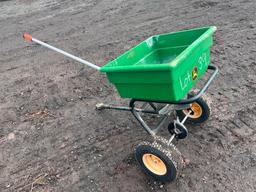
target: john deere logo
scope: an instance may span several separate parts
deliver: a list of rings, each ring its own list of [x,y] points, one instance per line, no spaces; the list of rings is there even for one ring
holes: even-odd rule
[[[198,70],[196,66],[192,71],[192,80],[195,80],[198,76]]]

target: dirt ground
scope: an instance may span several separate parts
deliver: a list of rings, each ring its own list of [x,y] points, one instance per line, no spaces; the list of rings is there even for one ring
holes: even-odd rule
[[[190,0],[154,1],[142,0],[138,1],[112,0],[36,0],[18,0],[16,1],[0,1],[0,153],[0,191],[108,191],[228,191],[251,192],[256,191],[256,68],[256,0],[218,0],[210,1]],[[216,25],[218,29],[214,36],[214,45],[212,49],[212,63],[217,65],[221,71],[208,91],[208,95],[212,101],[212,114],[210,119],[204,126],[189,127],[189,138],[178,142],[177,147],[190,162],[175,182],[168,184],[156,182],[142,173],[134,158],[134,148],[141,141],[149,139],[146,133],[129,113],[114,111],[95,111],[95,104],[99,102],[127,103],[127,100],[120,99],[115,90],[109,83],[105,75],[34,44],[23,42],[22,35],[26,30],[34,36],[101,66],[151,35],[207,25]]]

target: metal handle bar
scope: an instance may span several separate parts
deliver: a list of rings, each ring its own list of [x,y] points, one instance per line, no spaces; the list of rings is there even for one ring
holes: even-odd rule
[[[202,96],[205,91],[206,91],[213,80],[217,74],[218,73],[218,69],[217,66],[213,65],[209,65],[208,68],[208,70],[213,70],[213,72],[211,76],[210,76],[208,80],[204,85],[202,89],[194,96],[190,98],[179,101],[178,104],[187,104],[191,103],[195,101]]]
[[[218,72],[218,70],[217,66],[213,65],[209,65],[208,68],[208,70],[212,70],[213,72],[207,81],[204,85],[202,89],[194,96],[190,98],[181,100],[179,101],[159,101],[147,100],[135,99],[131,99],[129,106],[132,107],[134,107],[134,103],[138,101],[144,101],[157,103],[174,104],[188,104],[192,103],[202,96],[209,86],[215,77]]]
[[[29,41],[34,42],[47,48],[57,52],[66,56],[81,63],[86,65],[97,70],[100,70],[100,67],[94,64],[80,58],[64,51],[48,44],[37,39],[32,37],[32,36],[26,33],[23,36],[23,38],[27,41]]]

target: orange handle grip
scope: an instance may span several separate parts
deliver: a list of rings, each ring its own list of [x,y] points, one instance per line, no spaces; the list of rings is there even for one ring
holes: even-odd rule
[[[23,38],[27,41],[32,41],[32,36],[30,34],[26,33],[24,33]]]

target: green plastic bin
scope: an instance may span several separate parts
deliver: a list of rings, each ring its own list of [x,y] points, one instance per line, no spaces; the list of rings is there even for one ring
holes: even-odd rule
[[[110,82],[114,84],[122,98],[130,98],[146,100],[165,101],[178,101],[184,98],[196,82],[207,69],[210,62],[210,48],[213,42],[212,36],[216,29],[215,25],[208,27],[198,28],[165,34],[156,35],[149,38],[139,44],[126,52],[114,60],[101,67],[101,72],[105,72]]]

